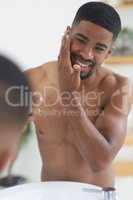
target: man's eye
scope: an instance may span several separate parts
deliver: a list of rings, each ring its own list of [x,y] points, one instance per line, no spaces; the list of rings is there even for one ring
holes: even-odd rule
[[[86,42],[86,41],[80,38],[76,38],[78,41],[85,44]]]
[[[106,49],[104,49],[100,47],[97,47],[95,48],[96,50],[101,52],[105,50]]]

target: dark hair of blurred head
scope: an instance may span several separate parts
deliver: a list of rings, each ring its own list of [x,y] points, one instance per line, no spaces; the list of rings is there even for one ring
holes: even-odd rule
[[[6,123],[6,126],[15,124],[22,125],[25,123],[28,118],[28,115],[30,111],[30,94],[31,88],[29,83],[24,74],[20,69],[17,64],[12,61],[4,56],[0,55],[0,123],[1,125]],[[24,94],[25,88],[27,92],[28,91],[26,94],[26,102],[25,99],[25,92]]]

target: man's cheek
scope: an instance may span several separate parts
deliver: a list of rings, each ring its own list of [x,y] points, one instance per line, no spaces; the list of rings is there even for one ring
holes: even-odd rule
[[[79,43],[75,38],[71,37],[70,44],[70,50],[71,52],[75,52],[75,51],[79,50],[80,45],[79,44]]]
[[[74,53],[79,52],[81,48],[79,44],[78,43],[73,41],[71,44],[70,48],[70,52]]]

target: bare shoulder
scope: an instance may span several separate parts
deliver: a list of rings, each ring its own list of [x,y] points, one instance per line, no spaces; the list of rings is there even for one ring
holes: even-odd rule
[[[118,104],[117,107],[124,107],[124,105],[127,106],[128,110],[130,111],[131,108],[133,103],[133,84],[131,80],[127,77],[123,76],[119,74],[114,73],[113,71],[108,70],[104,69],[106,70],[106,75],[103,81],[102,82],[102,89],[104,86],[104,90],[105,92],[108,96],[111,101],[115,102],[115,104]]]
[[[116,95],[118,100],[120,101],[118,102],[122,102],[123,110],[124,108],[124,103],[126,107],[127,106],[125,109],[129,110],[128,111],[127,113],[129,114],[130,111],[133,104],[133,84],[131,80],[127,77],[117,74],[114,74],[114,76],[116,80],[116,87],[115,94],[119,94],[120,95]]]
[[[125,87],[126,88],[129,90],[130,88],[130,92],[133,92],[133,85],[132,81],[128,78],[129,77],[123,76],[112,71],[108,69],[104,68],[103,68],[105,75],[105,76],[102,82],[102,86],[105,87],[106,87],[107,90],[114,91]]]
[[[52,74],[57,65],[57,62],[55,61],[51,61],[49,62],[48,62],[39,66],[32,68],[29,69],[24,72],[28,79],[33,89],[34,89],[37,87],[35,86],[41,84],[42,80],[43,82],[47,81],[49,75]]]

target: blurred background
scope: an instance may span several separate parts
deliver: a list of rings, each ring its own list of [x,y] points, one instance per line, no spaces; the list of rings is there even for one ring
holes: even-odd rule
[[[80,5],[88,1],[80,0],[55,0],[57,1],[49,0],[25,0],[21,1],[15,0],[10,1],[8,0],[0,0],[0,52],[15,60],[21,65],[23,70],[38,66],[50,60],[56,60],[59,52],[61,38],[67,26],[71,24],[75,14]],[[106,0],[106,2],[116,7],[121,17],[123,29],[117,41],[115,51],[111,58],[107,61],[106,66],[116,72],[126,76],[133,80],[133,25],[132,21],[133,17],[133,0]],[[20,151],[14,164],[12,171],[13,174],[18,174],[26,177],[29,182],[34,181],[40,181],[41,162],[36,139],[34,124],[30,124],[27,128],[26,135],[20,148]],[[117,176],[116,183],[121,199],[126,199],[131,193],[132,188],[130,186],[133,182],[133,111],[131,111],[128,122],[128,129],[126,142],[115,160],[114,165]],[[4,176],[7,172],[8,166],[7,167],[0,176]]]

